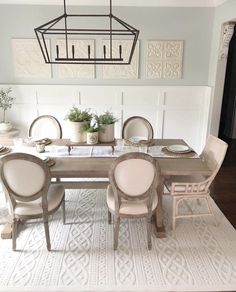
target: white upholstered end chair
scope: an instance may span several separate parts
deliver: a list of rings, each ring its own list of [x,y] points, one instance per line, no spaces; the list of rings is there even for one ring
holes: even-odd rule
[[[158,201],[158,198],[156,190],[159,182],[160,170],[155,160],[150,155],[137,152],[123,154],[115,160],[109,172],[109,177],[110,183],[107,189],[107,195],[108,217],[109,223],[111,223],[111,213],[114,218],[114,248],[116,251],[118,244],[120,218],[141,218],[143,217],[147,219],[147,231],[148,249],[151,249],[151,218],[156,209]]]
[[[153,130],[152,126],[148,120],[143,117],[138,116],[134,116],[129,118],[124,122],[124,124],[122,128],[122,139],[126,139],[128,140],[132,138],[139,137],[140,137],[147,140],[153,139]]]
[[[50,115],[42,115],[35,119],[31,124],[29,130],[29,137],[38,137],[43,138],[58,139],[62,138],[62,129],[60,124],[58,120],[54,117]]]
[[[210,201],[210,192],[209,188],[211,184],[216,176],[222,164],[225,157],[228,145],[220,139],[211,135],[210,135],[207,140],[206,144],[200,156],[201,159],[206,162],[211,171],[211,175],[207,177],[203,176],[174,176],[169,179],[165,181],[165,185],[173,198],[172,208],[173,210],[172,225],[174,231],[175,229],[176,219],[180,218],[184,218],[202,216],[214,216]],[[179,214],[179,205],[181,201],[186,200],[194,200],[200,205],[200,199],[204,199],[207,207],[207,211],[203,213],[197,212],[198,211],[193,212],[189,205],[187,205],[189,212],[188,214]],[[216,219],[214,218],[216,223]]]
[[[38,218],[43,218],[44,225],[47,245],[47,249],[50,250],[51,248],[48,223],[48,216],[56,211],[61,205],[63,212],[63,223],[65,223],[65,203],[64,198],[65,194],[63,186],[59,185],[60,184],[51,185],[51,179],[49,166],[39,158],[30,154],[20,153],[13,153],[1,158],[1,179],[7,191],[8,200],[10,207],[10,212],[13,220],[12,229],[12,247],[14,251],[16,249],[17,227],[17,221]]]

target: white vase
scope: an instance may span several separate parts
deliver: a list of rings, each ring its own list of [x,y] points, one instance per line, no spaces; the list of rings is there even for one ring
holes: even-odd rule
[[[101,130],[99,132],[99,141],[105,143],[113,142],[114,140],[114,123],[112,124],[105,124],[101,125]]]
[[[71,142],[80,143],[85,143],[86,141],[86,132],[84,130],[85,125],[89,123],[87,122],[71,122],[70,120],[70,138]]]
[[[7,122],[1,122],[0,125],[0,132],[3,133],[10,131],[12,128],[12,127],[11,123]]]
[[[98,142],[98,132],[87,132],[87,144],[92,145],[97,144]]]

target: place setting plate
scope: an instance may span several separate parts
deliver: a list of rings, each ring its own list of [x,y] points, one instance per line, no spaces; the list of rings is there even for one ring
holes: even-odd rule
[[[181,145],[175,144],[177,145],[171,145],[166,147],[166,149],[170,152],[179,154],[183,154],[187,153],[192,152],[192,148],[188,147],[190,146],[185,145]]]
[[[129,139],[125,139],[124,141],[126,145],[131,146],[137,146],[135,147],[144,146],[150,146],[152,144],[152,140],[149,140],[145,137],[137,136],[133,136],[135,137],[130,137]]]
[[[48,145],[52,143],[51,139],[47,138],[43,138],[41,139],[37,139],[33,141],[36,143],[45,143],[43,144]]]
[[[7,147],[3,146],[5,145],[0,144],[0,156],[7,154],[11,152],[11,148]]]
[[[0,151],[0,156],[10,153],[12,150],[11,148],[5,147],[1,150]]]
[[[25,144],[28,146],[30,146],[34,147],[37,143],[44,143],[42,144],[48,145],[52,143],[52,140],[48,138],[41,138],[37,137],[33,138],[34,137],[29,137],[29,138],[25,140]]]

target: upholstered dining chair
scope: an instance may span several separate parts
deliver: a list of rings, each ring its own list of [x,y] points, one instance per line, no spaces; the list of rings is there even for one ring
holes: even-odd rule
[[[39,158],[30,154],[20,153],[12,153],[0,159],[1,169],[1,179],[4,186],[6,188],[10,210],[13,222],[12,227],[12,247],[14,251],[16,249],[17,227],[18,221],[37,218],[43,218],[45,233],[46,237],[47,249],[50,250],[51,248],[48,223],[48,216],[53,213],[61,206],[63,211],[63,223],[65,223],[65,203],[64,198],[65,194],[63,186],[58,184],[51,185],[51,181],[50,170],[46,163]]]
[[[115,160],[109,171],[109,179],[110,183],[107,188],[107,195],[108,217],[109,225],[111,222],[111,217],[113,214],[114,220],[114,250],[116,250],[118,246],[119,228],[121,218],[146,218],[147,222],[147,233],[148,249],[151,249],[151,218],[156,209],[158,201],[158,197],[156,191],[160,175],[160,169],[154,158],[147,154],[138,152],[134,152],[132,153],[127,153],[122,155]]]
[[[147,140],[153,139],[153,130],[152,126],[148,120],[143,117],[139,116],[132,116],[125,121],[122,128],[122,139],[126,139],[128,140],[131,138],[140,137]]]
[[[223,162],[228,147],[227,143],[216,137],[212,135],[209,135],[205,146],[200,156],[203,161],[205,161],[211,171],[211,175],[207,177],[205,176],[175,176],[171,177],[165,181],[165,185],[173,198],[172,205],[173,214],[172,221],[172,227],[175,231],[176,220],[179,218],[183,218],[203,216],[213,216],[217,225],[217,222],[213,212],[210,200],[210,192],[209,188],[211,184],[216,176]],[[207,211],[203,213],[197,210],[193,211],[191,207],[187,203],[186,205],[188,209],[188,214],[179,214],[179,204],[183,201],[187,202],[187,200],[195,200],[199,206],[204,199],[207,209]]]
[[[54,117],[50,115],[44,115],[37,117],[31,124],[29,130],[29,137],[40,137],[45,138],[45,137],[53,139],[58,139],[62,138],[62,129],[60,124],[58,120]]]

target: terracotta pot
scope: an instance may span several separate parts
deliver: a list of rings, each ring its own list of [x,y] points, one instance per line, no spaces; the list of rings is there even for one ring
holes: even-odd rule
[[[87,122],[70,122],[69,120],[70,126],[70,138],[71,142],[81,143],[86,142],[86,132],[83,130],[85,125],[89,123]]]
[[[101,125],[101,130],[99,132],[99,141],[102,142],[106,143],[111,142],[115,141],[114,140],[114,123],[112,124],[105,124]]]
[[[87,144],[93,145],[98,143],[98,132],[87,132]]]

